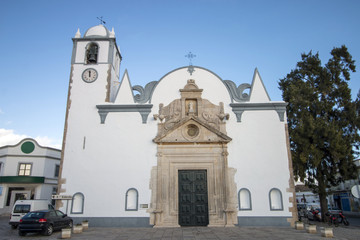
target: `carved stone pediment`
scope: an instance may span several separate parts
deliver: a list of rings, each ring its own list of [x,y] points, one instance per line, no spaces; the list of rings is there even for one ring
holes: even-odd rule
[[[193,142],[200,143],[226,143],[231,141],[232,139],[212,126],[204,122],[197,118],[192,116],[189,116],[182,119],[177,123],[173,125],[170,129],[168,129],[162,134],[157,136],[153,141],[157,143],[189,143]]]
[[[190,79],[184,88],[179,90],[181,94],[181,98],[173,101],[167,106],[159,105],[159,114],[154,115],[155,120],[159,119],[161,121],[158,125],[158,134],[154,141],[157,142],[161,141],[170,142],[212,142],[216,141],[221,142],[227,142],[231,140],[226,134],[225,121],[229,118],[229,114],[224,114],[224,107],[222,102],[216,105],[205,99],[202,99],[201,95],[203,90],[198,88],[194,80]],[[186,133],[192,134],[194,131],[199,134],[192,136]]]

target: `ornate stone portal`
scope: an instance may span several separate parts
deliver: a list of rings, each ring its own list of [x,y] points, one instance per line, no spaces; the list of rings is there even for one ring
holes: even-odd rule
[[[208,200],[206,206],[208,213],[208,226],[234,226],[237,222],[237,210],[236,185],[234,178],[236,170],[228,167],[227,156],[227,144],[232,139],[226,135],[226,125],[225,121],[229,119],[229,114],[224,113],[223,102],[216,106],[207,100],[200,98],[203,90],[198,88],[194,80],[189,80],[184,89],[180,89],[182,99],[176,99],[167,106],[160,104],[159,113],[154,115],[155,120],[159,120],[157,137],[152,141],[158,144],[157,155],[157,166],[152,168],[150,186],[152,192],[150,210],[150,223],[156,227],[174,227],[182,225],[179,221],[179,171],[188,170],[199,170],[207,173],[206,183]]]

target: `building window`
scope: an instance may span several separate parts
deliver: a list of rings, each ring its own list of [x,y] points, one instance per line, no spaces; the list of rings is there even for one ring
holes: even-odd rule
[[[32,165],[31,163],[20,163],[19,167],[18,176],[29,176],[31,175],[31,171]]]
[[[280,190],[276,188],[274,188],[270,190],[269,194],[270,210],[275,211],[282,211],[283,209],[283,204],[282,195]]]
[[[82,193],[78,192],[73,195],[72,200],[71,213],[74,214],[83,214],[84,206],[84,195]]]
[[[0,162],[0,177],[2,174],[3,163],[1,162]]]
[[[55,171],[54,175],[55,177],[59,177],[59,175],[60,165],[55,165]]]
[[[86,53],[86,64],[95,64],[97,63],[98,53],[98,48],[99,48],[97,44],[95,43],[91,43],[87,46]]]
[[[252,210],[251,197],[250,191],[248,189],[244,188],[240,189],[238,194],[239,204],[239,210]]]
[[[53,187],[52,190],[52,195],[57,195],[57,187]],[[54,199],[52,199],[51,203],[54,207],[56,203],[56,200]]]
[[[126,193],[125,210],[128,211],[137,211],[138,209],[138,191],[134,188],[129,188]]]

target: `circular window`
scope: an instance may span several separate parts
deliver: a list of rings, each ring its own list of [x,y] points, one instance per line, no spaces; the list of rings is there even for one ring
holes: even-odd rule
[[[28,142],[24,142],[21,146],[21,151],[24,153],[28,154],[34,151],[35,147],[34,143],[32,142],[26,141]]]
[[[196,125],[192,124],[191,124],[187,126],[187,134],[191,137],[196,137],[199,133],[199,129]]]

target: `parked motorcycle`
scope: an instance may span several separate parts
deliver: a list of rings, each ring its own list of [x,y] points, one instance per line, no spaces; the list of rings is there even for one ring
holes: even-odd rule
[[[342,211],[341,211],[337,214],[333,214],[328,212],[326,215],[329,217],[329,221],[328,224],[330,225],[334,224],[336,228],[339,224],[343,223],[346,227],[347,226],[350,224],[346,217],[344,216]]]
[[[319,210],[317,209],[311,209],[308,213],[308,219],[311,220],[317,221],[321,221],[321,214]]]
[[[338,222],[341,223],[342,223],[346,226],[348,226],[350,224],[346,217],[344,216],[342,211],[340,212],[339,213]]]

